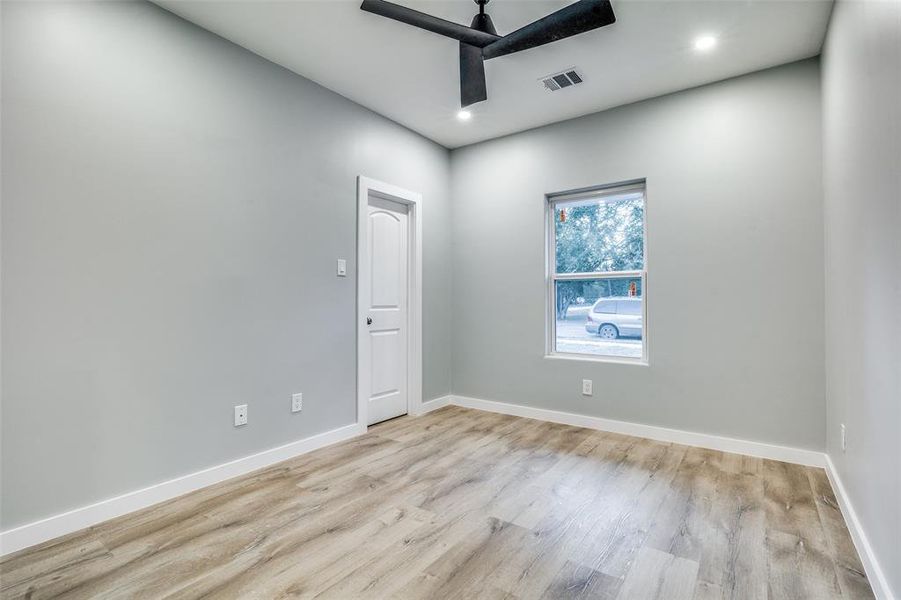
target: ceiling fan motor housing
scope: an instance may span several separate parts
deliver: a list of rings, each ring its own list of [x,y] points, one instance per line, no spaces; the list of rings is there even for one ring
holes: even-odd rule
[[[493,35],[498,35],[490,16],[483,12],[475,15],[471,23],[470,27]],[[482,4],[480,8],[484,9],[484,4]]]

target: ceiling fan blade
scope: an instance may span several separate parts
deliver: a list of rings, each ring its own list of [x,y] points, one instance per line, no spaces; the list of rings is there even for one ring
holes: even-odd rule
[[[616,19],[609,0],[580,0],[572,4],[507,35],[483,48],[483,58],[489,59],[553,42],[614,23]]]
[[[418,11],[383,0],[363,0],[361,6],[362,10],[424,29],[442,35],[446,36],[476,47],[481,48],[500,39],[500,37]]]
[[[460,74],[461,108],[487,99],[487,91],[482,49],[460,42]]]

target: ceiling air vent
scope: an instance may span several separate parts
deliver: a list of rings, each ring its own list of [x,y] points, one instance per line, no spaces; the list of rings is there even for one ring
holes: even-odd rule
[[[583,79],[574,67],[558,73],[553,74],[540,78],[539,80],[544,88],[549,91],[555,91],[578,84],[582,83]]]

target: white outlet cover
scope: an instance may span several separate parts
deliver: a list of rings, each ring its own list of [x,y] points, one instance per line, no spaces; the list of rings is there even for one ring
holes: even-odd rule
[[[592,396],[593,394],[592,388],[593,384],[592,380],[587,379],[583,379],[582,384],[582,394],[588,396]]]
[[[248,421],[248,407],[245,403],[245,405],[238,405],[234,407],[234,426],[238,427],[239,426],[246,425]]]
[[[303,395],[302,393],[297,393],[292,395],[292,406],[291,408],[292,412],[298,412],[302,411],[302,407]]]
[[[340,277],[345,277],[347,272],[346,265],[346,259],[337,259],[337,275]]]

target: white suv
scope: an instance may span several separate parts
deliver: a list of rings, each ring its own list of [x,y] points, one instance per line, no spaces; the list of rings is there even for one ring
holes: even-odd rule
[[[642,337],[643,322],[642,299],[637,297],[610,297],[599,299],[588,313],[585,327],[587,332],[596,334],[603,339],[613,340],[622,337]]]

